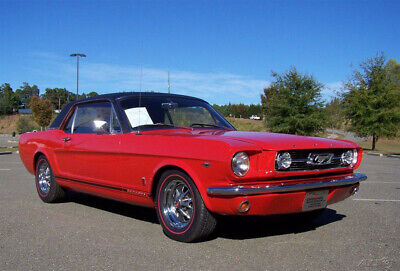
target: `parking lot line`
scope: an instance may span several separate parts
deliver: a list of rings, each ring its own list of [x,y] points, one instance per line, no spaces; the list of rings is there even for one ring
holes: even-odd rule
[[[12,169],[10,169],[0,169],[0,171],[8,171]]]
[[[374,181],[376,182],[372,181],[367,181],[369,182],[364,182],[361,184],[371,184],[369,183],[373,184],[371,183],[376,184],[397,184],[395,183],[400,184],[400,182],[394,182],[396,181],[390,182],[382,182]]]
[[[372,201],[387,202],[400,202],[400,200],[396,200],[384,199],[354,199],[352,200],[361,201]]]

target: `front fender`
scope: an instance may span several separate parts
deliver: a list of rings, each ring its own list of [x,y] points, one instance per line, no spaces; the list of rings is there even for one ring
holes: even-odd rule
[[[158,172],[164,168],[170,167],[174,167],[178,168],[182,170],[191,177],[197,188],[201,196],[206,207],[210,209],[211,205],[209,198],[207,194],[207,187],[209,186],[209,182],[213,182],[213,179],[209,179],[204,182],[205,175],[213,175],[212,173],[217,167],[217,162],[212,162],[212,166],[216,167],[214,170],[210,170],[210,172],[206,172],[210,169],[206,167],[202,164],[206,161],[196,160],[187,160],[187,161],[180,159],[170,159],[163,161],[157,165],[154,169],[152,173],[152,181],[149,187],[149,194],[152,190],[157,181],[155,178]],[[219,178],[217,175],[215,178]]]

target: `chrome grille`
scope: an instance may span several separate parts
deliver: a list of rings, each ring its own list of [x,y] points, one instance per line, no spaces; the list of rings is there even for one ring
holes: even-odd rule
[[[278,169],[276,162],[275,165],[275,169],[278,171],[290,171],[313,170],[319,170],[346,167],[341,160],[341,155],[349,149],[320,149],[316,150],[297,150],[281,151],[277,153],[289,152],[292,159],[292,163],[290,167],[286,170],[282,169]]]

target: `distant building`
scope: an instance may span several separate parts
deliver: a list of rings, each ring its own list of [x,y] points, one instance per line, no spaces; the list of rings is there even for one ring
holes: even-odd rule
[[[32,114],[32,113],[31,109],[18,109],[18,113],[21,114]]]

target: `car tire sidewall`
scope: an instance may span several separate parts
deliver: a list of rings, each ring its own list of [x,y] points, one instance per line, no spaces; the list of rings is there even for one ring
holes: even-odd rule
[[[40,156],[37,161],[36,165],[35,182],[37,191],[40,198],[45,202],[51,202],[54,197],[55,199],[56,188],[55,190],[57,184],[56,184],[53,172],[49,162],[45,156]],[[51,177],[50,182],[50,188],[47,194],[43,194],[39,186],[39,180],[38,176],[39,172],[39,168],[40,166],[43,162],[47,163],[50,170]]]
[[[161,176],[160,181],[157,188],[156,199],[157,216],[163,229],[165,234],[171,238],[175,240],[185,242],[189,242],[193,241],[196,237],[198,231],[199,223],[195,223],[200,220],[201,211],[200,208],[204,206],[204,204],[195,184],[190,177],[186,174],[182,172],[175,170],[171,170],[166,172]],[[193,199],[193,213],[192,218],[190,222],[187,226],[180,230],[176,230],[175,228],[172,228],[164,218],[162,214],[162,204],[160,204],[161,192],[166,185],[168,184],[169,180],[173,179],[174,177],[178,177],[187,184]]]

